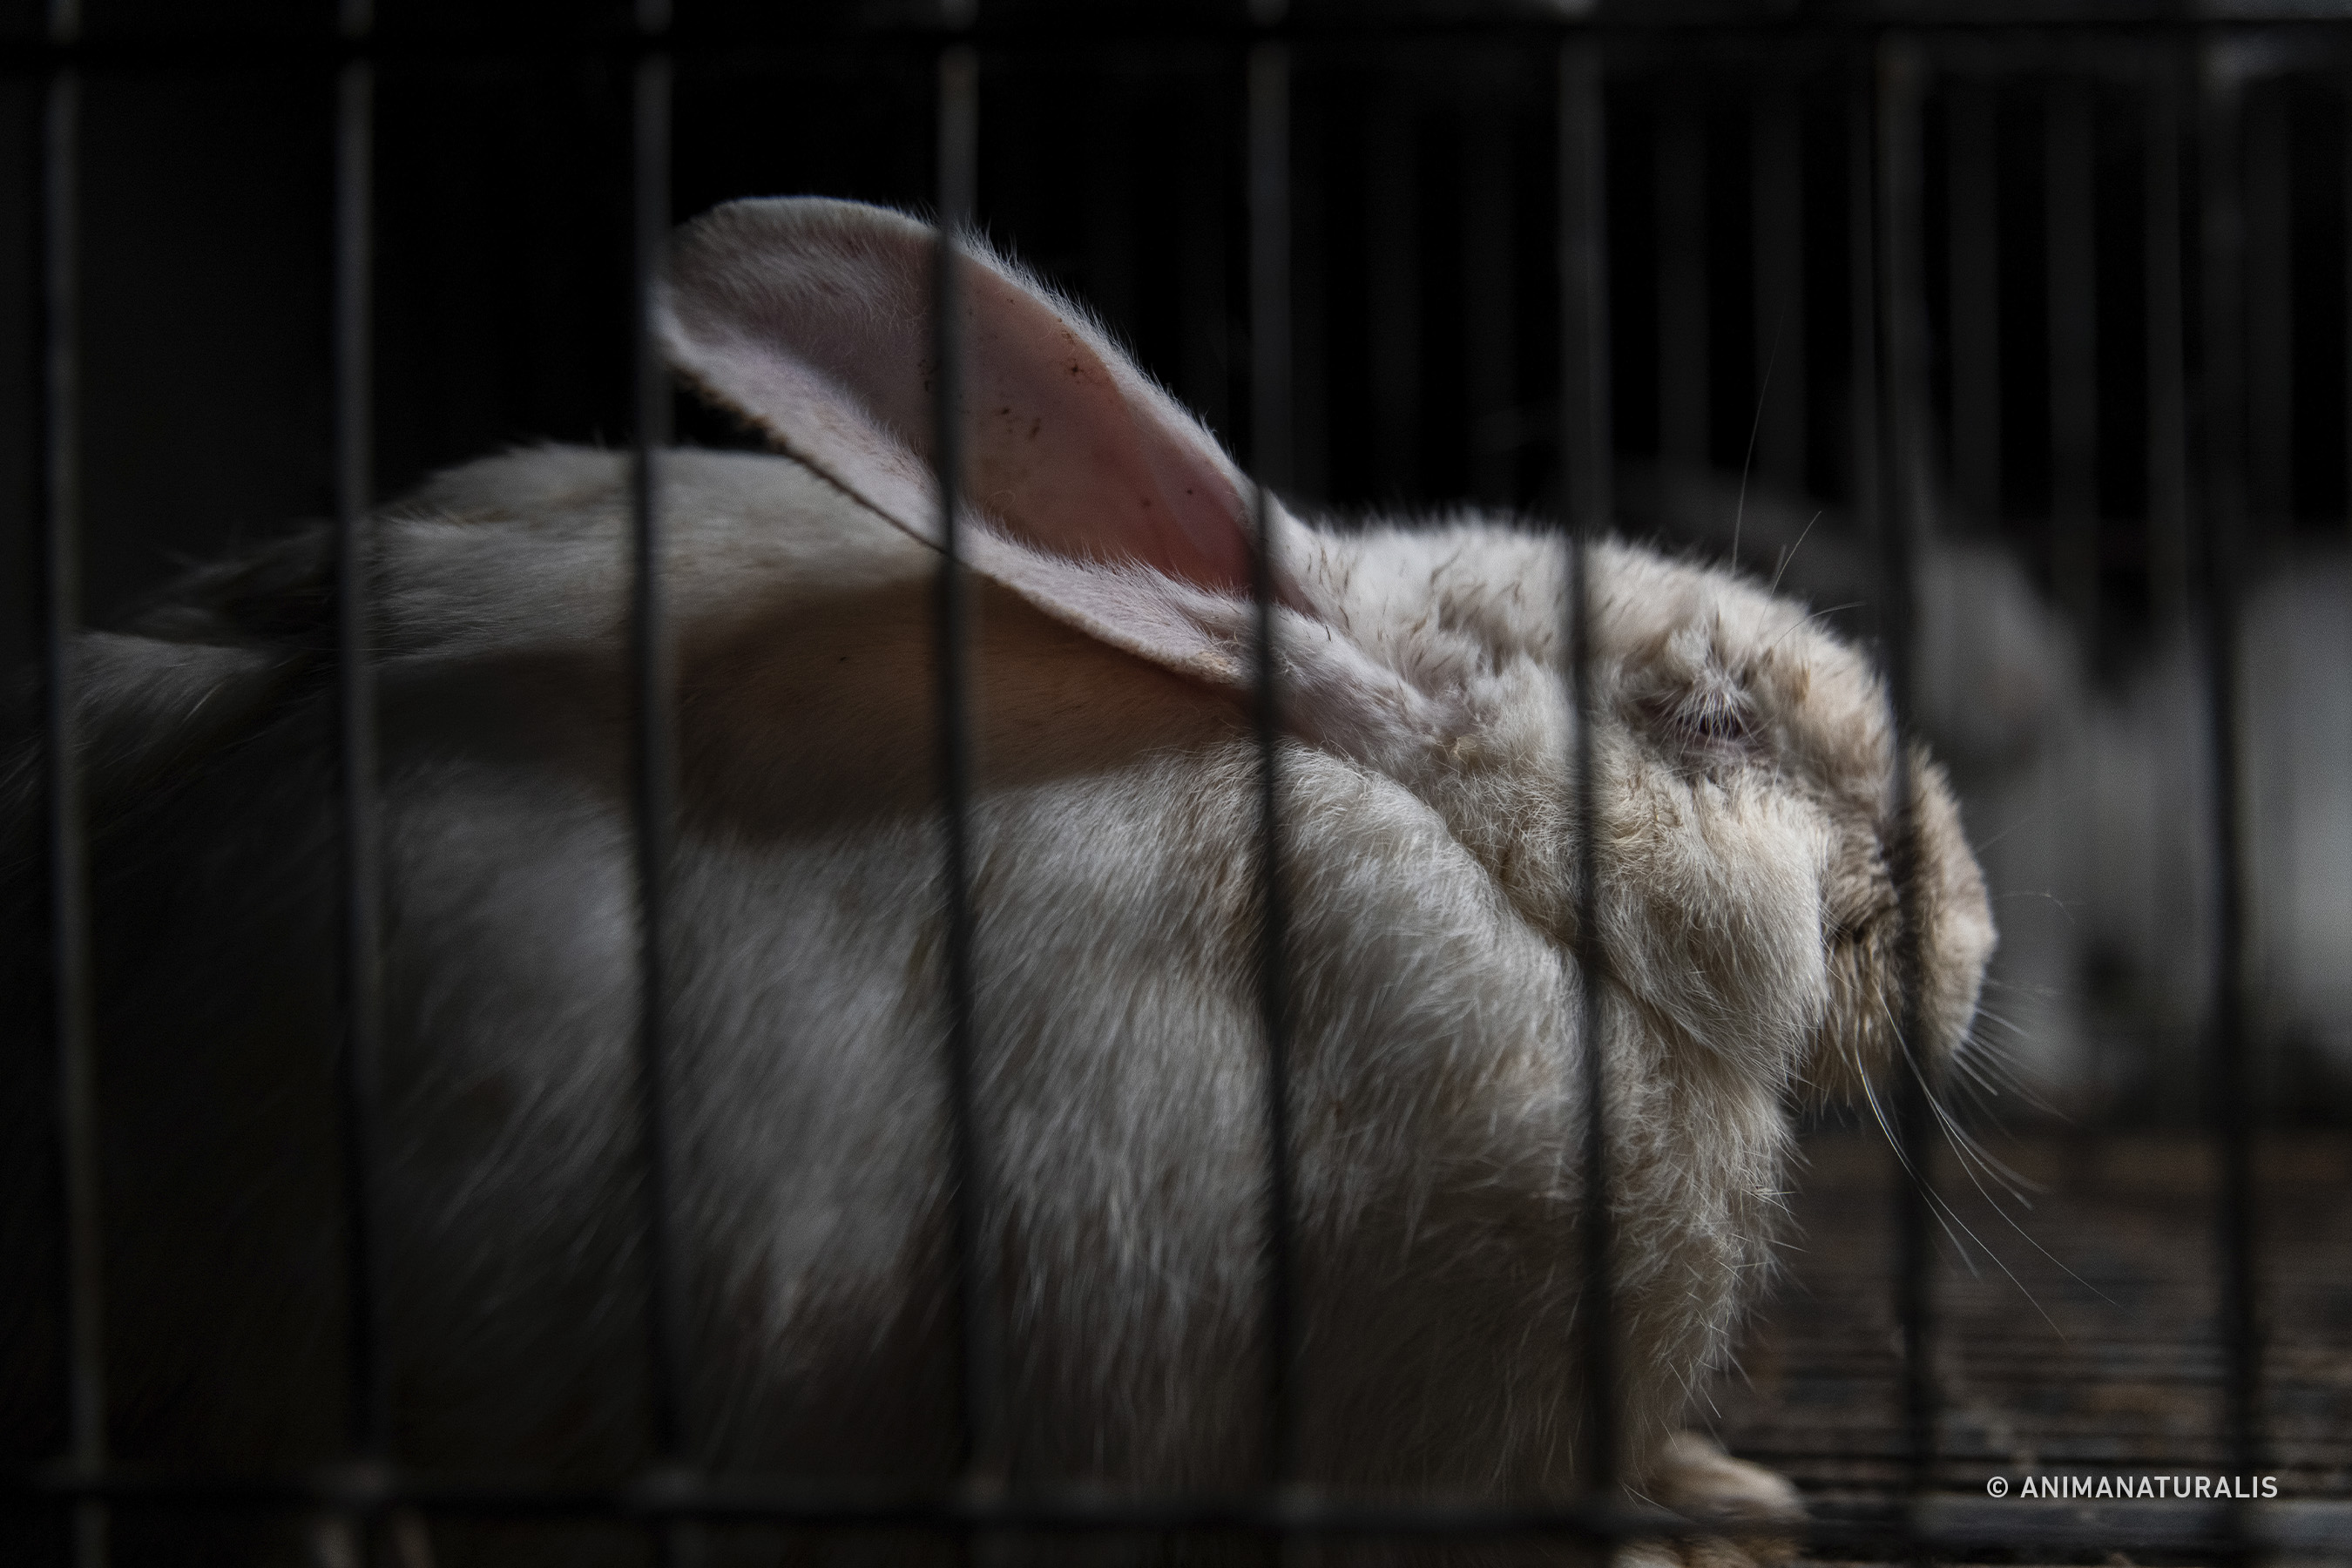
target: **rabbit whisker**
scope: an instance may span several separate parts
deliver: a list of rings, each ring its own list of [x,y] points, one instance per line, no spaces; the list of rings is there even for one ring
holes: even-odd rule
[[[1893,1029],[1902,1058],[1927,1092],[1927,1100],[1964,1161],[1972,1157],[1980,1162],[1990,1173],[1996,1173],[2011,1197],[2024,1203],[2021,1189],[2046,1190],[1998,1160],[1950,1116],[1936,1096],[1935,1086],[1927,1078],[1898,1028]],[[1966,1040],[1952,1055],[1954,1065],[1972,1073],[1975,1066],[1966,1060]],[[1895,1023],[1888,1012],[1890,1026]],[[1887,1011],[1882,1000],[1882,1011]]]
[[[2005,1030],[2018,1040],[2025,1040],[2032,1037],[2029,1031],[2007,1016],[1985,1008],[1980,1005],[1968,1039],[1979,1042],[1987,1057],[1997,1058],[2000,1053],[2005,1050],[1992,1037],[1979,1033],[1979,1026],[1988,1025]]]
[[[1968,1229],[1963,1222],[1956,1232],[1957,1215],[1947,1217],[1948,1205],[1913,1166],[1867,1078],[1861,1080],[1864,1100],[1895,1154],[1898,1164],[1927,1203],[1930,1211],[1973,1276],[1977,1271],[1969,1247],[1959,1233]]]
[[[1981,1065],[1970,1059],[1965,1051],[1955,1051],[1951,1064],[1955,1070],[1962,1076],[1966,1085],[1986,1091],[1995,1098],[2000,1096],[2001,1086]]]
[[[1960,1158],[1961,1167],[1989,1205],[2023,1239],[2069,1278],[2112,1307],[2117,1304],[2049,1251],[2028,1233],[1993,1197],[1978,1177],[1970,1163],[1971,1152],[1989,1168],[2008,1172],[2008,1168],[1984,1152],[1975,1140],[1962,1130],[1936,1098],[1933,1085],[1898,1027],[1894,1030],[1898,1053],[1925,1092],[1925,1098]],[[1953,1217],[1986,1251],[1987,1255],[2017,1287],[2027,1300],[2062,1339],[2068,1337],[2039,1301],[1992,1249],[1961,1221],[1954,1210]],[[1931,1204],[1947,1203],[1929,1187],[1926,1193]],[[2023,1202],[2021,1195],[2011,1191],[2011,1196]],[[1882,998],[1881,1008],[1885,1011],[1885,1003]]]
[[[1781,320],[1776,326],[1774,342],[1759,381],[1750,430],[1744,456],[1735,511],[1734,531],[1730,554],[1735,568],[1738,561],[1745,499],[1752,468],[1755,451],[1773,367],[1777,358],[1780,330],[1785,324],[1785,309]]]
[[[1967,1074],[1969,1081],[1998,1094],[2001,1091],[2053,1117],[2061,1113],[2021,1071],[2004,1058],[2004,1053],[1973,1030],[1954,1057],[1955,1065]],[[1967,1048],[1972,1043],[1984,1047],[1972,1052]]]
[[[1809,535],[1812,527],[1825,512],[1818,510],[1801,532],[1797,541],[1781,555],[1769,591],[1776,594],[1787,565],[1792,562],[1796,553]]]
[[[2091,799],[2094,790],[2087,786],[2023,812],[1997,833],[1974,844],[1979,855],[1986,849],[2014,833],[2056,813],[2059,808],[2077,805]]]
[[[1813,620],[1846,610],[1861,607],[1865,601],[1851,601],[1814,611],[1801,619],[1787,628],[1767,647],[1765,651],[1768,655],[1790,635]]]
[[[1997,903],[2015,899],[2036,899],[2045,900],[2066,915],[2070,925],[2077,924],[2073,908],[2063,899],[2048,889],[2015,889],[2011,891],[1991,896],[1989,901]]]
[[[1953,1232],[1956,1226],[2016,1288],[2028,1302],[2063,1341],[2068,1336],[2034,1295],[1999,1256],[1998,1252],[1961,1218],[1955,1205],[1932,1188],[1922,1184],[1923,1194],[1946,1232],[1950,1237],[1973,1279],[1982,1277],[1969,1249]],[[2049,1256],[2000,1206],[1971,1168],[1965,1152],[1956,1141],[1954,1147],[1962,1153],[1961,1167],[1990,1207],[2031,1244]],[[1953,1131],[1949,1119],[1930,1092],[1927,1101],[1949,1134]],[[2058,1263],[2063,1271],[2066,1266]]]
[[[1956,1059],[1964,1058],[1969,1071],[1988,1082],[2021,1098],[2031,1098],[2036,1090],[2033,1081],[2011,1057],[2007,1045],[1973,1029],[1960,1052],[1956,1052]],[[1987,1020],[2009,1030],[2020,1041],[2033,1037],[2008,1020]]]
[[[1983,987],[2043,1000],[2054,1000],[2065,994],[2060,986],[2027,983],[2015,979],[1989,974],[1982,981]]]
[[[2021,1092],[2029,1087],[2014,1047],[2035,1038],[2033,1032],[2005,1015],[1979,1005],[1978,1015],[1962,1044],[1962,1051],[1974,1066],[1997,1076],[2005,1086]],[[2007,1040],[1984,1032],[1987,1026],[2006,1031]]]

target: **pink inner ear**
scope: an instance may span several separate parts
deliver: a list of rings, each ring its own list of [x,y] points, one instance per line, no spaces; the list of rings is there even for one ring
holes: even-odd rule
[[[1057,553],[1081,558],[1137,561],[1202,587],[1244,593],[1250,579],[1250,556],[1240,486],[1205,435],[1150,390],[1139,375],[1097,344],[1092,334],[1016,282],[976,262],[965,268],[966,417],[973,500],[982,510],[1005,521],[1017,537]]]
[[[849,203],[808,199],[731,203],[688,226],[675,252],[664,329],[678,367],[902,523],[927,533],[933,362],[928,325],[935,232],[898,214]],[[1213,592],[1247,592],[1252,557],[1244,486],[1213,439],[1076,316],[975,255],[963,267],[964,417],[971,502],[1013,539],[1078,562],[1138,563]]]

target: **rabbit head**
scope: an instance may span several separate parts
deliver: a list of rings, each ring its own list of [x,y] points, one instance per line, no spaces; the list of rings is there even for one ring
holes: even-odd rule
[[[1943,777],[1921,752],[1898,760],[1885,691],[1864,659],[1792,605],[1721,571],[1612,543],[1593,550],[1591,600],[1601,950],[1607,968],[1679,1069],[1838,1091],[1894,1058],[1914,972],[1921,1056],[1948,1052],[1968,1027],[1993,933],[1983,888]],[[1576,939],[1574,703],[1566,673],[1568,557],[1558,536],[1469,519],[1437,526],[1328,531],[1305,526],[1269,502],[1277,676],[1285,727],[1297,738],[1405,786],[1435,811],[1521,918],[1567,950]],[[1245,701],[1255,668],[1254,490],[1216,443],[1074,306],[977,241],[964,240],[959,292],[963,348],[961,554],[972,572],[1106,643]],[[940,511],[932,479],[932,228],[888,210],[825,199],[735,202],[682,231],[658,320],[674,367],[786,451],[917,538],[938,542]],[[1897,876],[1908,864],[1908,923]]]

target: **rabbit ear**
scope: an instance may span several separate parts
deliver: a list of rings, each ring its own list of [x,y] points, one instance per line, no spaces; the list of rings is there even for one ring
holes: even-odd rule
[[[700,217],[680,234],[658,322],[671,360],[685,375],[909,531],[937,542],[937,501],[932,481],[933,372],[929,321],[936,236],[929,227],[887,209],[822,199],[738,201]],[[1103,565],[1139,564],[1211,592],[1246,593],[1250,576],[1249,489],[1213,441],[1080,318],[982,254],[960,268],[965,453],[971,504],[993,529],[1049,556]]]
[[[964,437],[971,525],[959,531],[968,565],[1059,619],[1162,666],[1233,689],[1250,681],[1251,489],[1214,440],[1078,314],[977,247],[960,271]],[[921,540],[939,542],[938,498],[932,471],[933,347],[930,321],[936,231],[898,213],[860,204],[802,198],[740,201],[713,210],[680,231],[656,319],[669,359],[681,374],[760,426],[778,445]],[[1357,752],[1383,746],[1418,694],[1325,624],[1311,637],[1284,637],[1295,727]],[[1284,620],[1316,616],[1301,588],[1286,579],[1276,585]]]

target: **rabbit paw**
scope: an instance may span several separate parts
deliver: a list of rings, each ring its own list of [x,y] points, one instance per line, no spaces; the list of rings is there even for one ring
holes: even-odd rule
[[[1807,1516],[1796,1490],[1786,1479],[1758,1466],[1730,1457],[1709,1438],[1685,1431],[1670,1436],[1661,1451],[1648,1490],[1654,1500],[1702,1524],[1724,1530],[1725,1535],[1628,1542],[1615,1553],[1612,1568],[1760,1568],[1787,1562],[1794,1554],[1795,1540],[1772,1527],[1801,1523]]]

